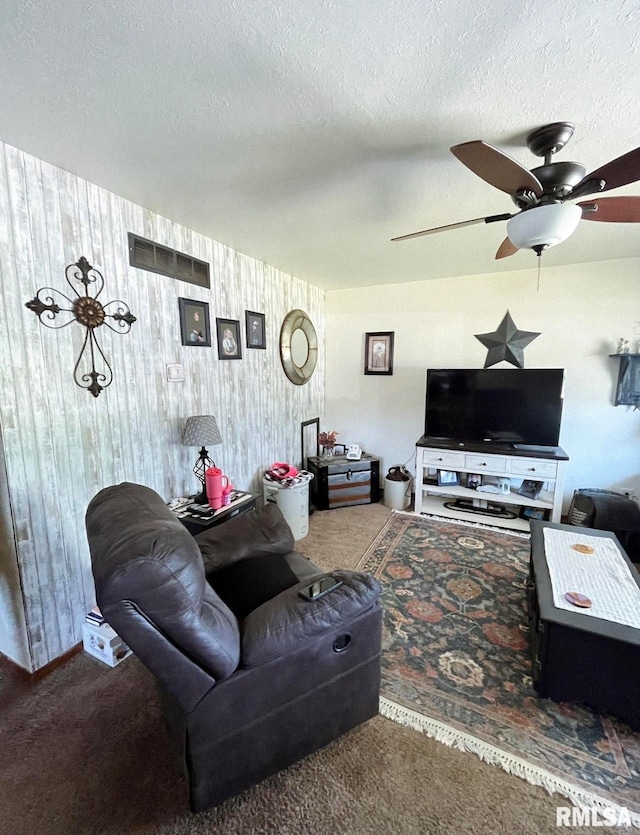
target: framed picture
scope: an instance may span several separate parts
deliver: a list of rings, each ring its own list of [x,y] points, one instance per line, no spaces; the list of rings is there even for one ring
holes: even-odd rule
[[[265,314],[245,310],[246,330],[246,348],[266,349]]]
[[[543,482],[525,479],[518,491],[519,494],[531,499],[537,499],[541,492],[543,484]]]
[[[539,508],[532,508],[524,506],[521,509],[519,514],[521,518],[528,519],[535,519],[544,520],[546,516],[546,510]]]
[[[365,352],[364,375],[393,375],[393,369],[394,332],[365,333]]]
[[[466,488],[476,490],[482,485],[482,477],[480,474],[470,473],[467,475]]]
[[[218,348],[218,358],[222,360],[241,359],[242,355],[240,327],[239,321],[235,320],[216,318],[216,324]]]
[[[211,347],[211,338],[209,312],[209,305],[205,302],[184,298],[178,298],[179,306],[182,345],[207,347]]]
[[[318,440],[320,419],[319,417],[305,421],[301,423],[301,465],[302,469],[306,469],[307,465],[307,459],[310,457],[315,457],[319,456],[320,449]]]
[[[448,485],[459,485],[459,473],[457,472],[441,470],[438,470],[438,486]]]

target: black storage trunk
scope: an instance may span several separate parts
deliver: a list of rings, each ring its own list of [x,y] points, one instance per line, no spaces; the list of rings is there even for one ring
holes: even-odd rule
[[[310,498],[315,507],[320,510],[337,508],[352,505],[365,504],[378,502],[380,497],[379,470],[379,459],[364,453],[360,460],[348,460],[346,455],[337,455],[332,458],[312,457],[307,458],[307,469],[316,476],[310,483]]]

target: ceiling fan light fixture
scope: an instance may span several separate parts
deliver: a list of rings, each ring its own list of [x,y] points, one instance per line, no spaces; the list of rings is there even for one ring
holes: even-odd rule
[[[538,248],[545,249],[562,242],[571,236],[576,229],[582,216],[582,209],[576,205],[559,203],[538,206],[521,212],[509,220],[507,224],[507,234],[513,245],[519,249]]]

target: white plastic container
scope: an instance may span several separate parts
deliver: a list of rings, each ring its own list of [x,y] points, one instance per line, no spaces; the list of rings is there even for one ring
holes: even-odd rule
[[[292,486],[286,486],[279,483],[265,478],[263,482],[263,496],[264,502],[275,502],[291,529],[295,540],[300,540],[308,534],[309,528],[309,480]]]
[[[410,505],[411,483],[411,478],[407,471],[400,472],[400,468],[393,467],[385,478],[384,487],[384,505],[391,509],[404,510]],[[389,477],[395,475],[395,478]]]

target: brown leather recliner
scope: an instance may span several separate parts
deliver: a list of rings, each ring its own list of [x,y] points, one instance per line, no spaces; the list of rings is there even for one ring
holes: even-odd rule
[[[93,498],[87,510],[86,525],[98,603],[106,619],[158,680],[172,743],[188,782],[191,809],[197,812],[217,804],[323,746],[377,713],[380,676],[381,613],[379,584],[371,575],[352,571],[330,572],[342,584],[317,600],[305,600],[298,592],[325,573],[294,549],[293,535],[276,505],[250,511],[193,538],[155,491],[140,485],[125,483],[105,488]]]

